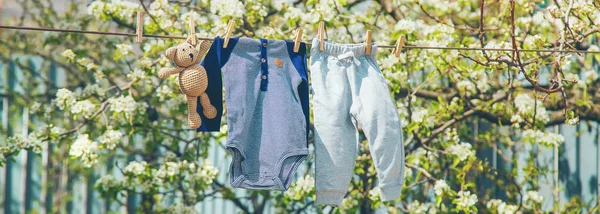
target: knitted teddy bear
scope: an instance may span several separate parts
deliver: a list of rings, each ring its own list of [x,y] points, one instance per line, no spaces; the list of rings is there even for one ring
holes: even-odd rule
[[[192,39],[188,38],[187,41],[166,50],[166,57],[174,62],[177,67],[172,67],[162,68],[158,74],[159,78],[164,79],[174,74],[179,74],[179,80],[180,90],[186,95],[188,103],[188,125],[193,128],[200,128],[202,121],[200,116],[196,110],[198,97],[203,108],[203,113],[206,117],[211,119],[215,117],[217,113],[216,108],[211,104],[208,96],[205,92],[208,86],[208,80],[206,70],[199,63],[203,57],[208,51],[211,45],[209,41],[203,41],[195,47]]]

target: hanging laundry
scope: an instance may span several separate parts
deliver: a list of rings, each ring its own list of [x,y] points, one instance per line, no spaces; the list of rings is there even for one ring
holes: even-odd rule
[[[219,63],[221,58],[221,52],[219,47],[214,45],[214,44],[221,39],[218,37],[213,40],[213,44],[210,48],[207,54],[201,64],[205,68],[208,81],[208,85],[205,92],[207,94],[211,104],[215,107],[216,111],[216,116],[213,118],[207,118],[203,113],[203,107],[200,103],[199,99],[196,110],[201,117],[203,122],[199,128],[197,128],[197,132],[211,132],[220,131],[221,125],[221,117],[223,113],[223,107],[222,92],[223,86],[221,72],[221,64]]]
[[[294,41],[270,41],[265,39],[257,40],[246,38],[230,38],[227,48],[223,48],[223,39],[217,37],[213,45],[217,50],[218,59],[213,61],[220,65],[224,79],[225,96],[227,108],[228,135],[226,146],[233,158],[229,173],[231,186],[249,189],[274,190],[287,190],[291,183],[297,168],[308,155],[307,140],[309,119],[308,88],[306,61],[306,46],[304,42],[297,53],[293,52]]]
[[[323,51],[319,51],[319,39],[313,39],[311,53],[311,79],[314,92],[313,96],[315,136],[316,203],[321,204],[341,205],[352,177],[354,165],[357,156],[358,136],[357,128],[361,127],[369,143],[369,147],[379,179],[378,184],[381,189],[381,197],[383,201],[398,199],[400,195],[404,180],[404,153],[402,129],[398,112],[379,68],[376,63],[376,46],[371,46],[371,53],[366,55],[365,44],[345,45],[325,42]]]

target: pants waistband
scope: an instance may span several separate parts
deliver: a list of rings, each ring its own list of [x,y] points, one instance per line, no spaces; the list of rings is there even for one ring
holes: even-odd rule
[[[324,41],[324,49],[322,52],[331,56],[337,56],[345,54],[352,52],[355,57],[366,55],[366,44],[340,44],[332,42]],[[316,37],[312,42],[311,52],[320,52],[319,47],[320,42]],[[375,59],[378,45],[372,44],[371,47],[371,52],[370,56]]]

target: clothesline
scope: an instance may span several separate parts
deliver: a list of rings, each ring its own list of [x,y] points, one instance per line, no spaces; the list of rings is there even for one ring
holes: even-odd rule
[[[77,30],[63,29],[49,28],[37,27],[15,26],[8,26],[0,25],[0,29],[10,29],[30,31],[55,32],[77,33],[82,34],[109,35],[116,36],[135,37],[138,36],[134,33],[108,32],[99,31]],[[514,51],[513,49],[499,48],[487,48],[465,47],[446,47],[424,46],[407,45],[402,47],[404,49],[429,49],[452,50],[462,50],[469,51],[467,50],[484,51]],[[579,53],[600,54],[600,51],[572,50],[539,49],[518,49],[518,51],[523,52],[550,52],[573,53]],[[183,36],[177,36],[155,35],[143,34],[144,37],[154,38],[173,39],[187,39]],[[379,48],[388,48],[392,49],[396,47],[393,45],[378,45]],[[211,41],[215,38],[201,37],[196,38],[200,40],[206,40]],[[311,42],[306,42],[307,45],[311,45]]]

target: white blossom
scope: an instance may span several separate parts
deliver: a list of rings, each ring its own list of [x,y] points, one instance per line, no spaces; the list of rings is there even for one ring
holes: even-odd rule
[[[369,190],[369,197],[371,201],[375,201],[380,199],[381,194],[381,190],[380,187],[376,186],[378,187],[372,188],[374,189]]]
[[[114,149],[119,142],[120,142],[123,135],[120,131],[108,129],[103,135],[99,137],[99,143],[103,144],[106,148],[110,150]]]
[[[412,177],[413,175],[413,170],[410,168],[405,168],[404,178],[405,176],[405,178]]]
[[[299,189],[305,192],[308,192],[314,188],[315,182],[314,178],[307,174],[302,179],[302,177],[297,180],[296,185]]]
[[[413,154],[414,158],[412,164],[417,165],[421,164],[420,163],[420,159],[426,155],[426,150],[421,147],[418,147]]]
[[[541,102],[531,98],[531,96],[527,94],[520,94],[515,97],[514,101],[515,103],[515,107],[517,108],[517,112],[525,118],[532,117],[533,117],[534,113],[534,108],[535,110],[536,119],[545,123],[549,122],[550,119],[546,109]]]
[[[90,96],[94,94],[96,94],[102,97],[105,95],[105,90],[101,88],[98,84],[89,84],[91,85],[87,85],[83,90],[81,94],[81,96],[85,97]]]
[[[451,129],[446,129],[444,132],[444,139],[449,142],[458,143],[460,142],[460,139],[456,130],[456,128],[449,128]]]
[[[599,77],[599,73],[594,70],[586,70],[582,75],[584,80],[586,84],[591,84],[597,80]]]
[[[497,213],[500,214],[514,214],[517,210],[517,206],[513,205],[509,205],[502,201],[503,200],[495,199],[491,199],[486,203],[486,207],[491,210],[497,210]]]
[[[116,44],[117,52],[121,54],[123,57],[128,55],[133,52],[133,48],[132,45],[128,44]]]
[[[469,96],[477,92],[476,91],[475,89],[476,87],[470,80],[466,79],[457,83],[457,87],[465,96]]]
[[[510,122],[511,122],[513,127],[518,128],[520,127],[520,123],[522,123],[524,121],[522,117],[518,114],[516,114],[511,117]]]
[[[419,26],[424,23],[418,23],[423,21],[417,20],[416,22],[411,20],[405,19],[401,19],[396,23],[395,28],[396,31],[406,31],[407,33],[411,33],[418,30],[418,26]]]
[[[525,194],[525,199],[526,201],[529,200],[536,203],[539,203],[543,202],[544,198],[536,191],[527,191],[526,196]]]
[[[568,125],[575,125],[579,124],[579,117],[574,117],[569,119],[567,119],[566,122]]]
[[[389,54],[388,56],[382,59],[378,60],[379,64],[381,65],[381,69],[384,70],[389,70],[395,67],[399,62],[399,58],[394,55],[396,54]]]
[[[435,118],[433,115],[430,115],[427,109],[420,109],[418,110],[414,110],[411,117],[412,121],[418,123],[422,123],[427,127],[432,127],[434,126]]]
[[[88,14],[94,16],[96,19],[101,18],[101,14],[105,13],[122,18],[127,18],[131,17],[140,9],[140,5],[134,2],[125,0],[113,0],[110,2],[106,2],[96,1],[92,2],[88,8]]]
[[[447,148],[447,152],[458,157],[460,161],[463,161],[467,159],[467,158],[475,155],[475,152],[472,148],[471,144],[462,142],[464,143],[456,144],[452,145]]]
[[[501,200],[497,199],[492,199],[490,200],[486,203],[486,207],[489,209],[496,207],[498,207],[500,204],[505,203]]]
[[[99,19],[104,12],[105,6],[106,6],[105,3],[99,0],[95,1],[94,1],[88,6],[87,11],[89,15],[93,16],[98,19]]]
[[[151,67],[153,63],[151,59],[147,57],[142,57],[142,58],[137,61],[136,60],[136,65],[140,67],[141,68],[147,68]]]
[[[34,102],[30,107],[29,109],[31,113],[36,113],[36,112],[40,111],[41,107],[41,104],[38,102]]]
[[[89,59],[84,57],[84,58],[77,59],[76,62],[81,66],[87,67],[85,68],[88,70],[93,70],[98,68],[98,66],[93,62]]]
[[[163,40],[152,40],[147,42],[146,42],[142,48],[143,51],[146,52],[155,52],[160,50],[161,51],[165,49],[166,49],[167,45],[165,41]],[[160,55],[163,56],[165,55]],[[142,59],[144,59],[143,57]],[[146,59],[148,59],[147,57]]]
[[[90,140],[88,134],[83,134],[78,136],[74,143],[70,146],[69,155],[71,156],[80,158],[86,167],[90,167],[99,161],[97,160],[98,156],[95,152],[98,150],[97,143]]]
[[[301,20],[304,14],[305,14],[300,8],[292,7],[288,7],[286,12],[284,13],[283,18],[286,20]]]
[[[96,111],[96,105],[91,102],[92,101],[87,100],[84,100],[76,102],[72,107],[71,110],[72,115],[73,114],[82,114],[84,117],[89,119],[92,115],[93,116]]]
[[[507,205],[507,204],[503,202],[502,204],[498,205],[498,206],[497,210],[499,214],[515,214],[518,208],[516,205]]]
[[[539,130],[535,130],[529,129],[522,132],[522,136],[523,140],[532,142],[533,143],[539,143],[550,147],[557,146],[564,142],[565,139],[562,135],[554,133],[545,133]]]
[[[162,55],[161,56],[160,58],[159,56],[158,63],[159,65],[163,65],[163,66],[168,64],[170,61],[166,56]]]
[[[444,193],[446,191],[450,190],[450,188],[446,182],[445,180],[437,180],[435,183],[434,190],[436,195],[440,195]]]
[[[70,49],[66,49],[66,50],[62,52],[61,56],[69,60],[69,61],[73,61],[74,60],[76,56],[74,52]]]
[[[103,72],[101,71],[103,70],[96,70],[94,73],[94,79],[98,82],[102,81],[102,80],[105,76]]]
[[[222,17],[241,18],[243,17],[246,11],[244,4],[238,0],[219,0],[221,1],[216,1],[212,2],[210,10],[212,14],[217,14]]]
[[[426,214],[428,209],[429,209],[429,205],[425,203],[423,203],[423,204],[416,200],[413,201],[407,206],[407,210],[408,208],[410,214]]]
[[[467,208],[475,205],[478,200],[478,199],[477,195],[469,193],[471,192],[469,191],[459,191],[458,193],[458,197],[456,200],[456,204],[458,207]]]
[[[342,203],[339,207],[340,210],[347,210],[353,207],[358,205],[358,201],[355,199],[351,197],[347,197],[343,199]]]
[[[67,89],[63,88],[62,88],[58,90],[56,96],[56,104],[59,108],[59,109],[63,110],[72,106],[76,103],[76,99],[74,93]]]
[[[107,174],[103,176],[96,181],[95,185],[97,188],[101,188],[105,190],[106,190],[115,186],[117,183],[116,179],[110,174]]]
[[[185,204],[181,203],[176,203],[168,208],[166,213],[170,213],[185,214],[196,214],[197,212],[194,206],[186,206]]]
[[[126,76],[129,76],[127,77],[134,81],[137,81],[146,79],[146,75],[144,71],[136,68],[137,69],[134,69],[132,73],[130,73]]]
[[[301,200],[303,196],[305,196],[313,190],[314,190],[315,180],[308,174],[303,177],[299,178],[295,185],[294,185],[285,192],[285,195],[296,200]]]
[[[135,161],[131,161],[124,169],[124,173],[130,173],[134,175],[140,175],[145,172],[144,171],[147,164],[145,161],[139,162]]]
[[[193,17],[195,25],[204,25],[208,23],[208,21],[206,17],[201,15],[195,11],[188,11],[190,12],[186,12],[181,15],[181,21],[187,24],[188,23],[189,23],[191,17]]]
[[[136,110],[137,104],[133,98],[134,97],[129,96],[125,96],[121,95],[120,97],[116,98],[112,98],[111,103],[110,101],[111,110],[117,113],[121,113],[122,112],[127,114],[125,115],[128,115]]]
[[[205,183],[205,184],[210,185],[219,173],[219,169],[214,167],[211,162],[207,161],[203,162],[202,168],[196,172],[193,176],[194,180]]]
[[[165,171],[166,169],[166,176],[175,176],[179,171],[179,165],[177,163],[173,162],[166,162],[164,166],[163,164]]]
[[[57,135],[61,134],[65,132],[65,129],[64,129],[60,127],[55,126],[51,128],[50,131],[51,134]]]
[[[156,89],[157,97],[158,95],[160,102],[165,101],[165,99],[172,96],[173,95],[173,91],[170,87],[166,85],[163,85]]]

